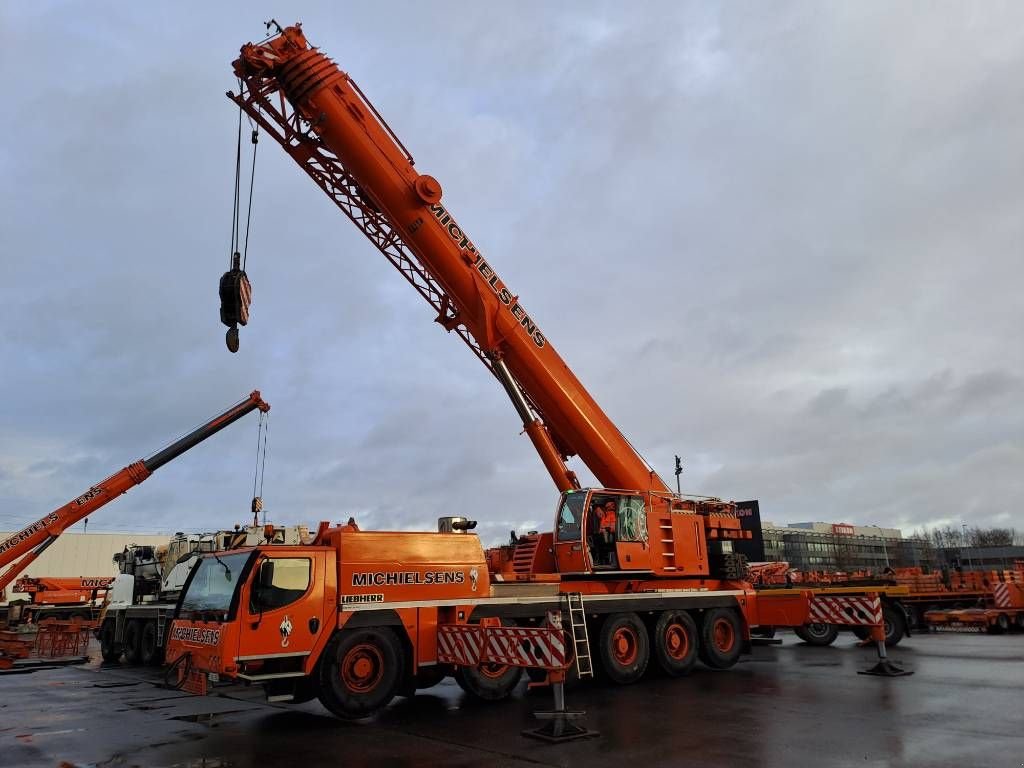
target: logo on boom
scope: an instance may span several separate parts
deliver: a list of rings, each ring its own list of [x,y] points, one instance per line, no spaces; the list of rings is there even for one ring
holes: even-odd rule
[[[537,347],[542,348],[546,345],[546,339],[533,320],[518,302],[517,298],[509,291],[500,278],[442,205],[437,202],[429,207],[431,213],[445,229],[452,240],[462,249],[474,255],[475,259],[474,266],[503,305],[507,306],[517,322],[527,333]]]

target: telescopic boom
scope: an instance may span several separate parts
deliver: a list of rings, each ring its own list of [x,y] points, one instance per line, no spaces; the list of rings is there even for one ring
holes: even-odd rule
[[[228,94],[264,131],[269,132],[402,273],[438,313],[437,320],[447,331],[456,331],[499,380],[513,401],[527,432],[557,487],[564,492],[580,485],[565,463],[569,456],[578,455],[604,487],[669,493],[669,489],[624,437],[562,359],[536,321],[457,222],[443,200],[440,182],[415,170],[412,156],[351,78],[308,42],[298,24],[266,41],[243,46],[234,68],[243,88],[239,94]],[[246,322],[249,293],[239,290],[226,298],[222,289],[222,318],[228,325]],[[223,276],[221,286],[242,280],[235,269]]]
[[[93,486],[80,496],[55,510],[0,543],[0,569],[5,569],[0,575],[0,593],[22,571],[44,551],[68,528],[148,478],[153,472],[254,410],[268,412],[270,407],[256,390],[252,392],[247,398],[151,456],[133,463]]]

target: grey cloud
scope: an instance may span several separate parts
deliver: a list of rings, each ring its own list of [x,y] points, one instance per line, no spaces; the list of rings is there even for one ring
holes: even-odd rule
[[[354,76],[417,157],[417,167],[440,178],[448,205],[625,435],[667,475],[675,452],[684,455],[689,491],[759,499],[769,520],[834,519],[912,527],[939,519],[1016,525],[1024,442],[1021,253],[1024,231],[1023,101],[1024,17],[1016,4],[961,5],[793,2],[775,6],[654,3],[643,12],[612,4],[519,4],[513,9],[458,3],[351,8],[312,3],[303,17],[309,36]],[[9,77],[10,130],[0,160],[4,221],[0,231],[0,503],[4,524],[33,519],[258,386],[272,406],[265,496],[274,517],[309,522],[355,515],[377,527],[430,527],[441,514],[469,514],[491,540],[520,525],[549,525],[555,493],[499,388],[363,238],[270,140],[260,144],[249,269],[254,285],[253,319],[234,358],[224,351],[214,283],[226,264],[235,115],[222,93],[233,86],[229,62],[277,8],[203,7],[201,25],[179,8],[111,5],[89,8],[3,6],[0,66]],[[252,485],[257,424],[252,416],[162,471],[94,517],[96,528],[219,527],[245,518]]]

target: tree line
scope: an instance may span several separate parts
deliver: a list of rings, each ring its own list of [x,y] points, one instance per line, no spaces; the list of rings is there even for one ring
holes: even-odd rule
[[[912,534],[913,538],[926,541],[937,549],[955,549],[963,546],[974,547],[988,547],[1024,545],[1024,534],[1018,533],[1016,529],[1011,527],[987,527],[973,526],[965,528],[946,525],[947,526],[930,528],[926,527],[917,530]]]

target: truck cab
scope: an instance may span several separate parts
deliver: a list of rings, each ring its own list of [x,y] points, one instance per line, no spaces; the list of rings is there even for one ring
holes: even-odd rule
[[[259,682],[305,676],[310,656],[325,643],[333,628],[323,620],[338,601],[333,553],[328,547],[297,547],[276,545],[207,555],[201,558],[187,580],[178,603],[169,641],[168,660],[173,662],[187,653],[191,665],[217,676],[224,675],[252,682]]]

